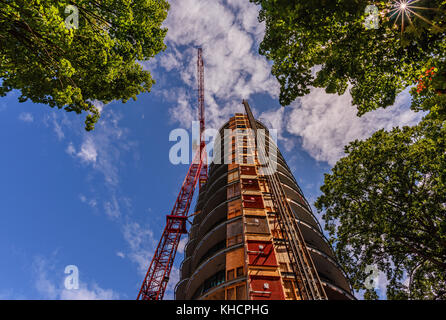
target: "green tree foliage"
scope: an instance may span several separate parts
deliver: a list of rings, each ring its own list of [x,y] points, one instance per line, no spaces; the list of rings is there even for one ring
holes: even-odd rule
[[[333,168],[331,174],[326,174],[324,184],[321,188],[322,194],[315,204],[319,211],[325,211],[323,216],[337,255],[350,279],[355,290],[364,289],[364,283],[367,276],[365,270],[367,265],[375,265],[386,274],[388,280],[387,291],[387,299],[446,299],[446,122],[435,118],[426,118],[414,127],[395,128],[389,132],[381,130],[365,141],[354,141],[345,147],[346,155]],[[374,298],[377,294],[372,290],[367,290],[365,297]]]
[[[0,77],[2,81],[0,87],[0,96],[5,96],[10,90],[17,89],[21,91],[20,102],[30,99],[34,102],[47,104],[52,107],[63,108],[67,111],[79,113],[87,110],[86,130],[92,130],[100,115],[93,103],[99,101],[106,103],[116,99],[125,102],[143,92],[149,92],[154,81],[148,71],[144,70],[138,62],[149,59],[165,48],[164,39],[167,29],[160,27],[166,17],[169,6],[166,0],[57,0],[0,0]],[[75,5],[79,11],[79,28],[67,28],[65,21],[69,14],[64,13],[67,5]]]
[[[435,66],[439,71],[439,78],[443,78],[443,88],[446,74],[446,45],[445,38],[446,16],[446,0],[420,0],[413,5],[429,9],[413,9],[421,18],[413,14],[404,20],[404,28],[396,14],[391,18],[392,1],[348,0],[249,0],[262,6],[258,20],[266,22],[266,34],[260,46],[260,53],[274,61],[272,72],[277,78],[281,86],[280,101],[282,105],[288,105],[299,96],[309,93],[310,86],[324,87],[328,93],[343,94],[350,84],[353,104],[357,106],[359,115],[378,108],[384,108],[393,104],[397,95],[408,87],[417,85],[419,77],[427,69]],[[413,110],[429,110],[434,106],[440,107],[439,112],[446,115],[446,95],[435,91],[439,88],[431,87],[422,92],[411,91],[415,98]],[[364,24],[369,15],[365,13],[366,6],[375,4],[379,10],[379,27],[375,29],[367,29]]]

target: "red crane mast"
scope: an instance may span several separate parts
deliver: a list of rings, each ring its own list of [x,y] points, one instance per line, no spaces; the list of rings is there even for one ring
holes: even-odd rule
[[[188,212],[190,207],[197,182],[201,188],[207,180],[207,155],[205,145],[205,127],[204,104],[204,65],[202,57],[202,48],[198,49],[197,69],[198,91],[198,108],[200,127],[200,144],[195,154],[170,215],[166,215],[166,225],[145,277],[136,300],[161,300],[164,295],[178,247],[180,241],[181,235],[187,233],[186,223],[188,216]]]

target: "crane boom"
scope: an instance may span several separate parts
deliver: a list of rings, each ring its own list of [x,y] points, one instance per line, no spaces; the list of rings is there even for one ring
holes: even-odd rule
[[[205,138],[205,118],[204,95],[204,64],[202,56],[202,49],[200,48],[198,49],[197,70],[198,92],[198,104],[200,127],[200,151],[202,162],[202,166],[200,174],[200,190],[207,180],[207,158]]]
[[[160,300],[163,298],[167,285],[182,233],[183,234],[187,233],[186,223],[196,184],[199,180],[200,189],[207,180],[207,155],[205,145],[204,88],[204,65],[202,57],[202,49],[198,48],[197,70],[198,90],[198,110],[200,125],[200,145],[195,154],[170,215],[166,215],[166,225],[145,277],[136,300]]]

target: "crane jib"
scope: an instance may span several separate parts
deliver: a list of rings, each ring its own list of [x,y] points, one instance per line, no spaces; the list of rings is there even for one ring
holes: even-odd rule
[[[183,183],[176,201],[172,210],[171,214],[166,216],[166,225],[145,277],[136,300],[161,300],[164,295],[178,247],[180,241],[181,235],[187,233],[186,223],[196,184],[199,182],[200,189],[207,180],[207,156],[204,135],[205,130],[204,89],[204,65],[202,57],[202,49],[198,48],[197,68],[198,90],[198,110],[200,126],[200,147],[197,151]]]

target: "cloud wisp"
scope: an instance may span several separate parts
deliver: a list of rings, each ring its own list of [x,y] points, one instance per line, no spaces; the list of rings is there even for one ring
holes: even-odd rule
[[[277,97],[279,88],[277,81],[270,75],[271,65],[264,57],[257,54],[259,42],[263,37],[265,26],[257,21],[258,10],[256,5],[249,2],[204,0],[172,0],[169,14],[165,24],[168,29],[166,40],[168,50],[153,63],[149,67],[155,66],[168,72],[170,76],[175,76],[179,78],[181,85],[177,88],[162,88],[167,94],[173,105],[170,110],[171,118],[184,127],[190,127],[190,121],[196,119],[196,48],[203,47],[205,65],[205,91],[207,127],[216,129],[224,123],[231,114],[242,111],[241,100],[246,99],[254,94],[265,93]]]
[[[63,277],[51,277],[50,274],[52,275],[56,274],[56,266],[46,259],[40,256],[35,258],[33,264],[33,273],[35,277],[35,288],[44,299],[53,300],[115,300],[120,298],[119,294],[110,289],[103,289],[97,283],[88,284],[81,281],[78,289],[67,289],[64,285]],[[63,275],[63,269],[61,269],[59,274]]]
[[[30,123],[34,122],[34,118],[32,114],[28,112],[23,112],[19,114],[18,119],[26,123]]]
[[[358,109],[350,103],[352,99],[349,93],[342,95],[327,94],[323,89],[313,88],[310,94],[302,98],[287,109],[287,116],[283,118],[282,124],[290,134],[302,138],[302,146],[315,160],[327,162],[331,166],[344,155],[344,146],[356,139],[362,140],[368,138],[376,131],[382,129],[389,130],[396,126],[414,125],[421,120],[422,114],[411,111],[408,107],[410,103],[408,93],[401,94],[394,105],[390,107],[369,112],[359,118],[356,114]]]

